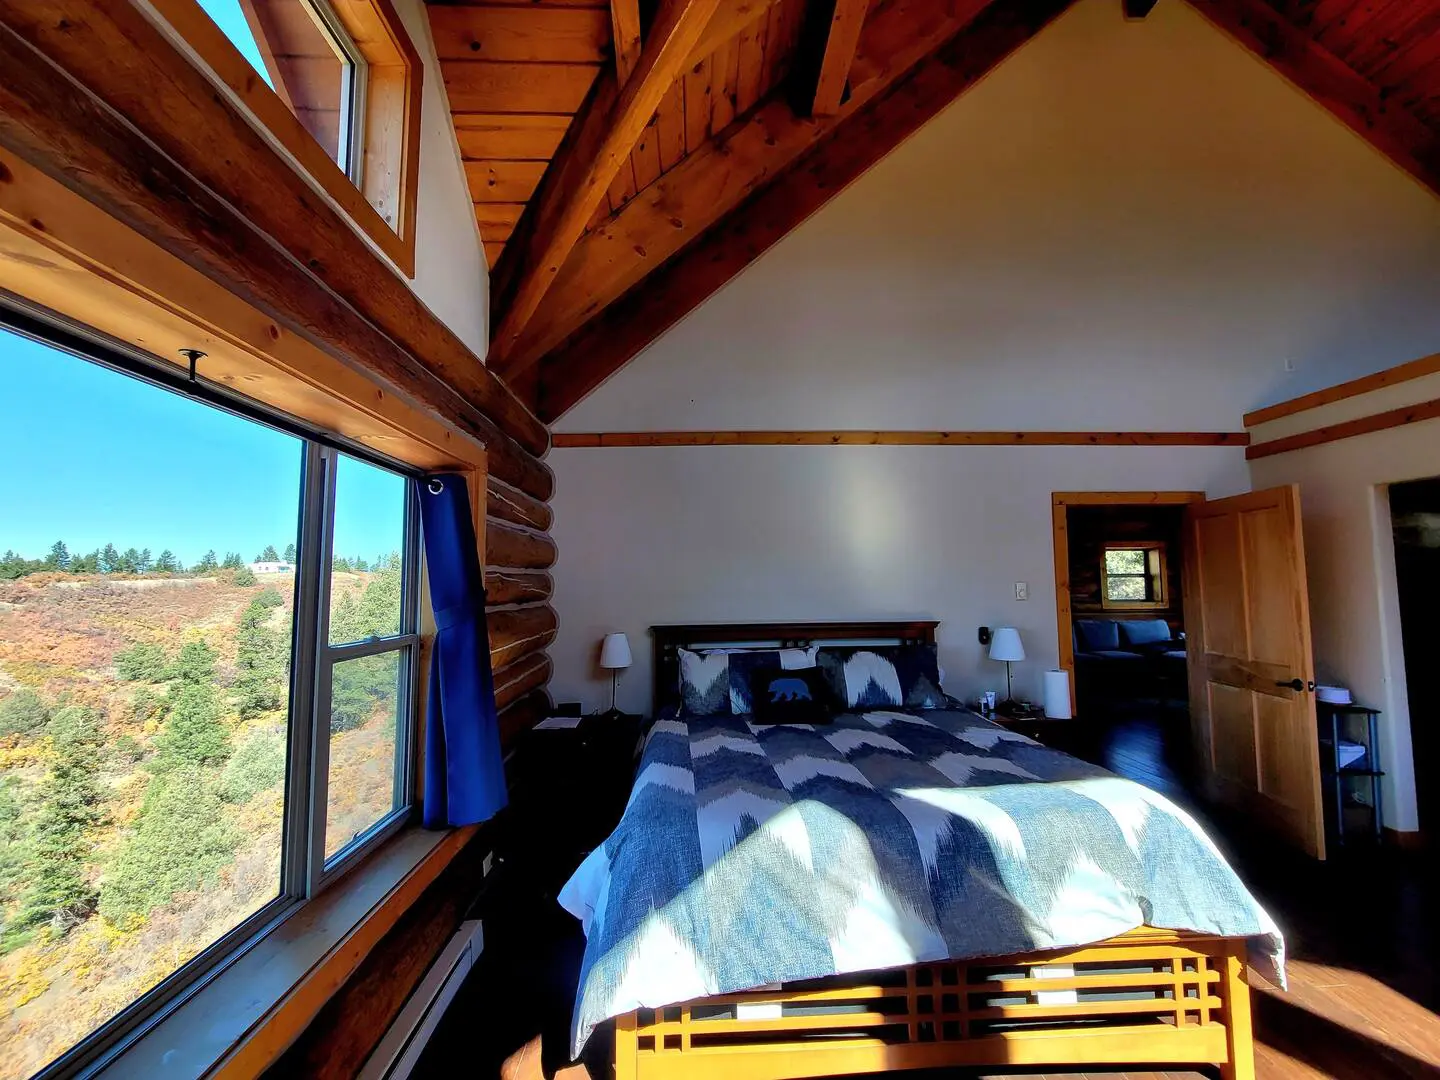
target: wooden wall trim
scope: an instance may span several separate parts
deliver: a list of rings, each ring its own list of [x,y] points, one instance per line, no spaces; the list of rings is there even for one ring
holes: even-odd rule
[[[1249,428],[1395,385],[1440,373],[1440,352],[1298,397],[1247,413],[1243,418],[1244,427]]]
[[[1440,399],[1433,399],[1425,402],[1404,406],[1369,416],[1317,428],[1313,430],[1252,445],[1246,448],[1246,460],[1255,460],[1393,428],[1440,418]]]
[[[762,445],[846,446],[863,445],[964,446],[1247,446],[1251,437],[1245,432],[1093,432],[1025,431],[774,431],[619,432],[607,433],[556,433],[551,437],[554,448]]]
[[[95,4],[89,0],[11,0],[0,8],[0,141],[20,156],[296,331],[325,342],[348,362],[377,376],[462,426],[477,429],[487,444],[508,437],[535,456],[549,444],[546,429],[460,339],[429,311],[403,280],[261,135],[164,34],[128,3]]]

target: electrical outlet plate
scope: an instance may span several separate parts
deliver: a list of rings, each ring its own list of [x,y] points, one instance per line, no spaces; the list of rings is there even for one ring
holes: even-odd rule
[[[494,852],[487,853],[482,863],[482,876],[488,876],[493,867]]]
[[[1028,601],[1028,583],[1024,582],[1015,582],[1015,599],[1018,601]]]

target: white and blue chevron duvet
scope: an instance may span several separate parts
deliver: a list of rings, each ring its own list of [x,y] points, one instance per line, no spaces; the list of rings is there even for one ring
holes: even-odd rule
[[[949,958],[999,956],[1101,940],[1142,925],[1252,938],[1251,961],[1272,983],[1283,981],[1283,945],[1279,932],[1194,820],[1162,796],[963,711],[930,710],[916,714],[882,710],[842,715],[831,726],[754,726],[741,715],[658,721],[650,734],[626,811],[610,838],[586,860],[562,892],[561,902],[584,922],[588,940],[573,1022],[573,1051],[578,1054],[597,1023],[625,1012],[758,986]]]

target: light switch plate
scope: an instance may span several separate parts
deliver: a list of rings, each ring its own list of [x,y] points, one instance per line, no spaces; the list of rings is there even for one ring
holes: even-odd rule
[[[1018,601],[1028,601],[1028,582],[1015,582],[1015,599]]]

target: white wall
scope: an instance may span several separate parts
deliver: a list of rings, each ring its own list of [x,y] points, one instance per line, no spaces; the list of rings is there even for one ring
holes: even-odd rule
[[[673,622],[933,617],[943,621],[938,638],[946,688],[957,694],[1004,687],[1004,667],[986,660],[974,634],[979,625],[1019,627],[1030,659],[1015,667],[1016,693],[1039,696],[1041,672],[1058,664],[1050,494],[1058,490],[1203,490],[1218,497],[1247,489],[1243,452],[1237,448],[694,447],[553,450],[550,460],[559,478],[553,531],[562,552],[555,574],[561,634],[550,650],[557,670],[550,689],[557,700],[582,699],[588,708],[609,705],[609,679],[594,666],[602,634],[619,629],[630,635],[636,665],[621,677],[620,706],[648,709],[651,683],[650,624]],[[1016,581],[1029,583],[1029,600],[1014,601]]]
[[[1144,23],[1125,24],[1113,0],[1085,0],[653,346],[556,426],[568,431],[779,428],[1239,430],[1245,410],[1432,351],[1440,337],[1440,203],[1180,2],[1160,4]],[[1033,658],[1017,669],[1018,690],[1036,693],[1039,672],[1057,662],[1049,496],[1056,490],[1197,489],[1218,497],[1250,486],[1239,449],[701,447],[555,450],[556,605],[561,617],[553,693],[608,705],[608,680],[593,668],[600,635],[615,628],[631,633],[638,665],[622,678],[620,704],[639,708],[649,701],[647,625],[668,621],[931,616],[942,620],[941,659],[957,692],[1003,685],[1003,669],[982,658],[975,626],[1015,623]],[[1013,601],[1016,580],[1029,582],[1030,601]]]
[[[1358,700],[1382,710],[1380,733],[1386,825],[1404,831],[1418,828],[1406,677],[1396,585],[1395,558],[1386,484],[1440,475],[1440,421],[1432,420],[1254,461],[1249,468],[1256,489],[1284,483],[1300,483],[1315,660],[1320,681],[1348,686]]]

